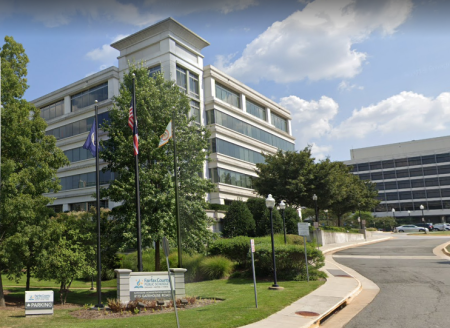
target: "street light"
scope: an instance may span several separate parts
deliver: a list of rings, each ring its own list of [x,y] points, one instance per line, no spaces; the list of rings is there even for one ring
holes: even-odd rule
[[[286,234],[285,217],[285,209],[286,205],[283,200],[279,203],[279,208],[281,209],[282,213],[283,224],[284,240],[285,244],[287,244],[286,239]]]
[[[327,226],[329,226],[329,221],[328,223],[329,219],[328,214],[328,210],[326,209],[323,211],[327,214],[326,215]]]
[[[362,228],[361,218],[360,209],[360,203],[358,203],[358,209],[359,215],[358,213],[359,217],[358,215],[358,220],[360,227],[361,230]]]
[[[392,208],[392,211],[394,219],[395,221],[395,208]]]
[[[269,210],[270,214],[271,234],[272,252],[273,267],[274,275],[274,284],[271,286],[278,290],[279,287],[277,283],[276,269],[275,252],[274,243],[273,224],[272,211],[275,205],[275,198],[274,200],[271,194],[269,194],[265,202],[266,202],[266,206]]]
[[[411,212],[412,211],[408,210],[409,218],[409,222],[411,225]]]
[[[425,221],[424,218],[424,206],[422,205],[420,205],[420,208],[422,212],[422,221],[424,222]]]
[[[319,222],[318,216],[317,205],[317,196],[315,193],[313,196],[313,200],[315,204],[315,221],[318,222]]]

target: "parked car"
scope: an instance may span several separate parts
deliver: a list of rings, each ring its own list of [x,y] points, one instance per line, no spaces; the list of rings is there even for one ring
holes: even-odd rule
[[[429,229],[425,227],[420,227],[416,225],[403,225],[395,228],[395,232],[400,232],[398,233],[407,232],[421,232],[428,233]]]
[[[438,223],[433,225],[434,229],[435,230],[439,231],[450,230],[450,224],[448,223]]]
[[[417,223],[416,226],[423,227],[423,228],[427,228],[429,231],[433,231],[434,229],[434,227],[432,223]]]

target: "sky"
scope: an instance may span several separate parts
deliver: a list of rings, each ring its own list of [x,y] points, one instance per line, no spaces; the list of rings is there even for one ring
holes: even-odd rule
[[[30,101],[113,65],[118,67],[118,51],[110,47],[111,43],[168,17],[172,17],[210,43],[203,51],[205,65],[213,65],[288,109],[292,115],[292,128],[298,151],[310,145],[316,159],[329,158],[334,161],[350,160],[350,149],[445,136],[450,125],[450,18],[450,0],[434,0],[209,0],[94,0],[61,1],[51,0],[24,0],[12,1],[0,0],[0,47],[6,34],[23,45],[30,60],[28,67],[28,89],[24,98]]]

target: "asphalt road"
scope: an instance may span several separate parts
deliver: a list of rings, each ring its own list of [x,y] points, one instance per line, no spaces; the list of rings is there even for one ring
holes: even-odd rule
[[[450,328],[450,261],[439,258],[433,254],[433,248],[446,242],[450,241],[450,238],[399,235],[396,239],[369,245],[357,247],[337,252],[333,256],[335,261],[353,269],[378,285],[380,291],[373,301],[350,321],[345,328],[433,328],[437,327],[444,328]]]

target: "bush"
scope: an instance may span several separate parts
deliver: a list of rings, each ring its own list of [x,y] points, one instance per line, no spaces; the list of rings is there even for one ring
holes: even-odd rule
[[[199,269],[204,279],[207,280],[221,279],[229,276],[233,269],[233,263],[228,259],[222,256],[215,256],[213,257],[208,257],[203,259],[200,263]]]
[[[246,205],[249,209],[253,216],[255,223],[255,236],[265,236],[269,234],[271,230],[270,221],[270,212],[267,208],[265,204],[265,199],[261,198],[251,198],[247,200]],[[282,232],[283,230],[282,218],[281,215],[277,209],[273,209],[272,213],[273,227],[275,233]]]
[[[142,258],[143,270],[146,272],[155,271],[155,249],[147,249],[142,252]],[[121,259],[120,264],[121,268],[129,269],[133,271],[137,271],[137,251],[129,254],[120,254]],[[160,254],[161,262],[161,270],[167,270],[167,267],[164,253],[161,249]]]
[[[212,210],[218,210],[227,211],[229,207],[229,205],[217,204],[212,204],[208,203],[207,209]]]
[[[250,211],[243,201],[234,201],[229,207],[228,211],[225,216],[223,222],[223,237],[249,236],[253,236],[255,231],[255,222],[252,215]]]
[[[201,261],[205,258],[203,254],[189,254],[183,253],[182,262],[182,267],[186,269],[185,278],[185,282],[194,282],[201,281],[202,277],[199,268]],[[178,267],[178,254],[175,252],[169,255],[169,263],[171,267]]]
[[[353,233],[359,233],[359,229],[353,228],[338,227],[332,226],[326,226],[321,228],[325,231],[337,232],[341,232],[348,233],[346,232]]]
[[[297,245],[276,245],[275,253],[277,272],[277,277],[281,279],[291,280],[294,279],[300,279],[306,271],[304,247]],[[260,244],[257,248],[255,254],[255,266],[256,274],[261,277],[267,277],[273,275],[272,251],[271,244]],[[321,251],[310,245],[307,245],[307,256],[309,265],[308,267],[311,281],[323,276],[318,269],[324,266],[324,257]],[[304,277],[306,281],[306,273]]]

